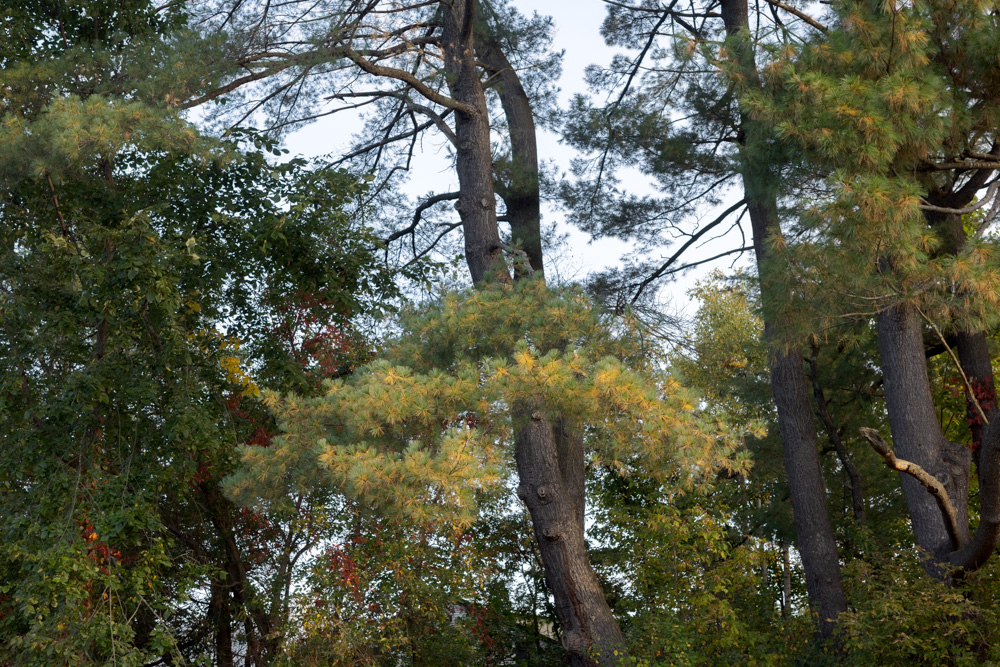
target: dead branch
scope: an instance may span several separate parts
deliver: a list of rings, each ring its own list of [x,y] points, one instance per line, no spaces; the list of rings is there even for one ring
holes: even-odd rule
[[[897,458],[891,448],[873,428],[861,427],[860,433],[883,459],[889,468],[912,476],[926,488],[935,498],[944,519],[946,528],[952,543],[953,550],[960,550],[964,545],[958,523],[957,512],[948,495],[942,483],[916,463]]]

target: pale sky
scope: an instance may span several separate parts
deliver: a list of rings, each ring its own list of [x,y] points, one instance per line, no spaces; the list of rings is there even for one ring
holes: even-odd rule
[[[555,28],[554,47],[564,51],[560,101],[565,104],[573,94],[587,92],[584,76],[584,69],[591,64],[607,65],[616,50],[606,46],[599,32],[607,7],[601,0],[513,0],[513,4],[524,14],[529,15],[534,11],[552,16]],[[604,239],[591,243],[590,237],[564,221],[565,213],[554,207],[543,203],[543,225],[557,220],[559,231],[570,234],[567,246],[548,254],[559,257],[558,261],[546,266],[555,269],[563,279],[582,279],[588,272],[618,264],[631,251],[627,243]],[[349,145],[353,131],[359,127],[358,121],[338,114],[309,125],[287,137],[285,144],[292,154],[308,157],[333,154]],[[417,197],[431,191],[442,192],[457,189],[457,179],[440,146],[425,144],[419,162],[412,171],[406,191]],[[560,173],[568,171],[570,161],[575,154],[570,148],[560,143],[558,135],[540,129],[538,139],[540,161],[554,161]],[[663,297],[686,309],[688,315],[694,314],[685,293],[699,276],[704,276],[712,268],[707,264],[704,269],[697,269],[673,283],[666,283]],[[711,249],[693,249],[688,261],[720,252],[720,245],[714,243]],[[729,261],[718,264],[728,268]],[[717,243],[729,243],[729,238]]]

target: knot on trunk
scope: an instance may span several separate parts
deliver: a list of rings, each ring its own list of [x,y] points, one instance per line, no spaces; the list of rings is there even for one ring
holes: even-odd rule
[[[551,489],[547,486],[543,485],[539,486],[536,492],[539,499],[544,503],[550,502],[551,498]]]
[[[562,532],[558,526],[552,525],[554,526],[548,526],[543,529],[543,535],[547,540],[552,541],[556,541],[562,539]]]
[[[586,635],[582,630],[576,629],[564,633],[563,638],[564,647],[567,652],[579,654],[588,652],[592,645],[588,640]]]

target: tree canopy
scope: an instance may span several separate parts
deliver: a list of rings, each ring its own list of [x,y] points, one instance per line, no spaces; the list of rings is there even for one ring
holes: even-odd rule
[[[993,370],[997,351],[1000,187],[1000,12],[994,1],[834,2],[608,2],[601,32],[572,38],[621,48],[621,54],[587,70],[587,90],[560,109],[553,20],[507,0],[94,2],[15,0],[0,8],[0,589],[0,665],[661,665],[990,664],[1000,659],[996,548],[1000,542],[1000,429]],[[560,241],[545,230],[543,202],[594,238],[617,237],[633,249],[624,262],[569,284],[550,269]],[[351,145],[316,162],[289,155],[281,141],[294,129],[335,114],[361,114]],[[421,149],[440,144],[459,187],[406,196],[405,179]],[[557,131],[576,156],[568,175],[546,172],[537,130]],[[678,319],[665,312],[662,297],[685,288],[696,312]],[[675,279],[709,265],[694,283]]]

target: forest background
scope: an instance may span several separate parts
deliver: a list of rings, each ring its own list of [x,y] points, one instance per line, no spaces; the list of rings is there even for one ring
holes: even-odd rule
[[[990,0],[781,2],[608,2],[600,34],[574,36],[623,53],[587,71],[588,92],[560,102],[551,20],[502,0],[122,1],[10,0],[0,8],[0,414],[6,427],[0,435],[0,664],[453,665],[983,664],[1000,659],[995,553],[1000,536],[1000,425],[993,377],[1000,296],[995,218],[1000,206],[1000,11]],[[621,241],[630,256],[573,284],[553,268],[566,240],[542,219],[555,210],[588,235]],[[315,159],[289,158],[280,141],[298,126],[361,112],[351,145]],[[690,321],[665,311],[662,297],[682,274],[720,258],[747,258],[747,270],[710,272],[689,292],[699,308]],[[427,147],[451,173],[426,193],[405,183]],[[543,128],[578,152],[567,174],[547,165],[537,138]],[[690,254],[711,240],[712,258]]]

